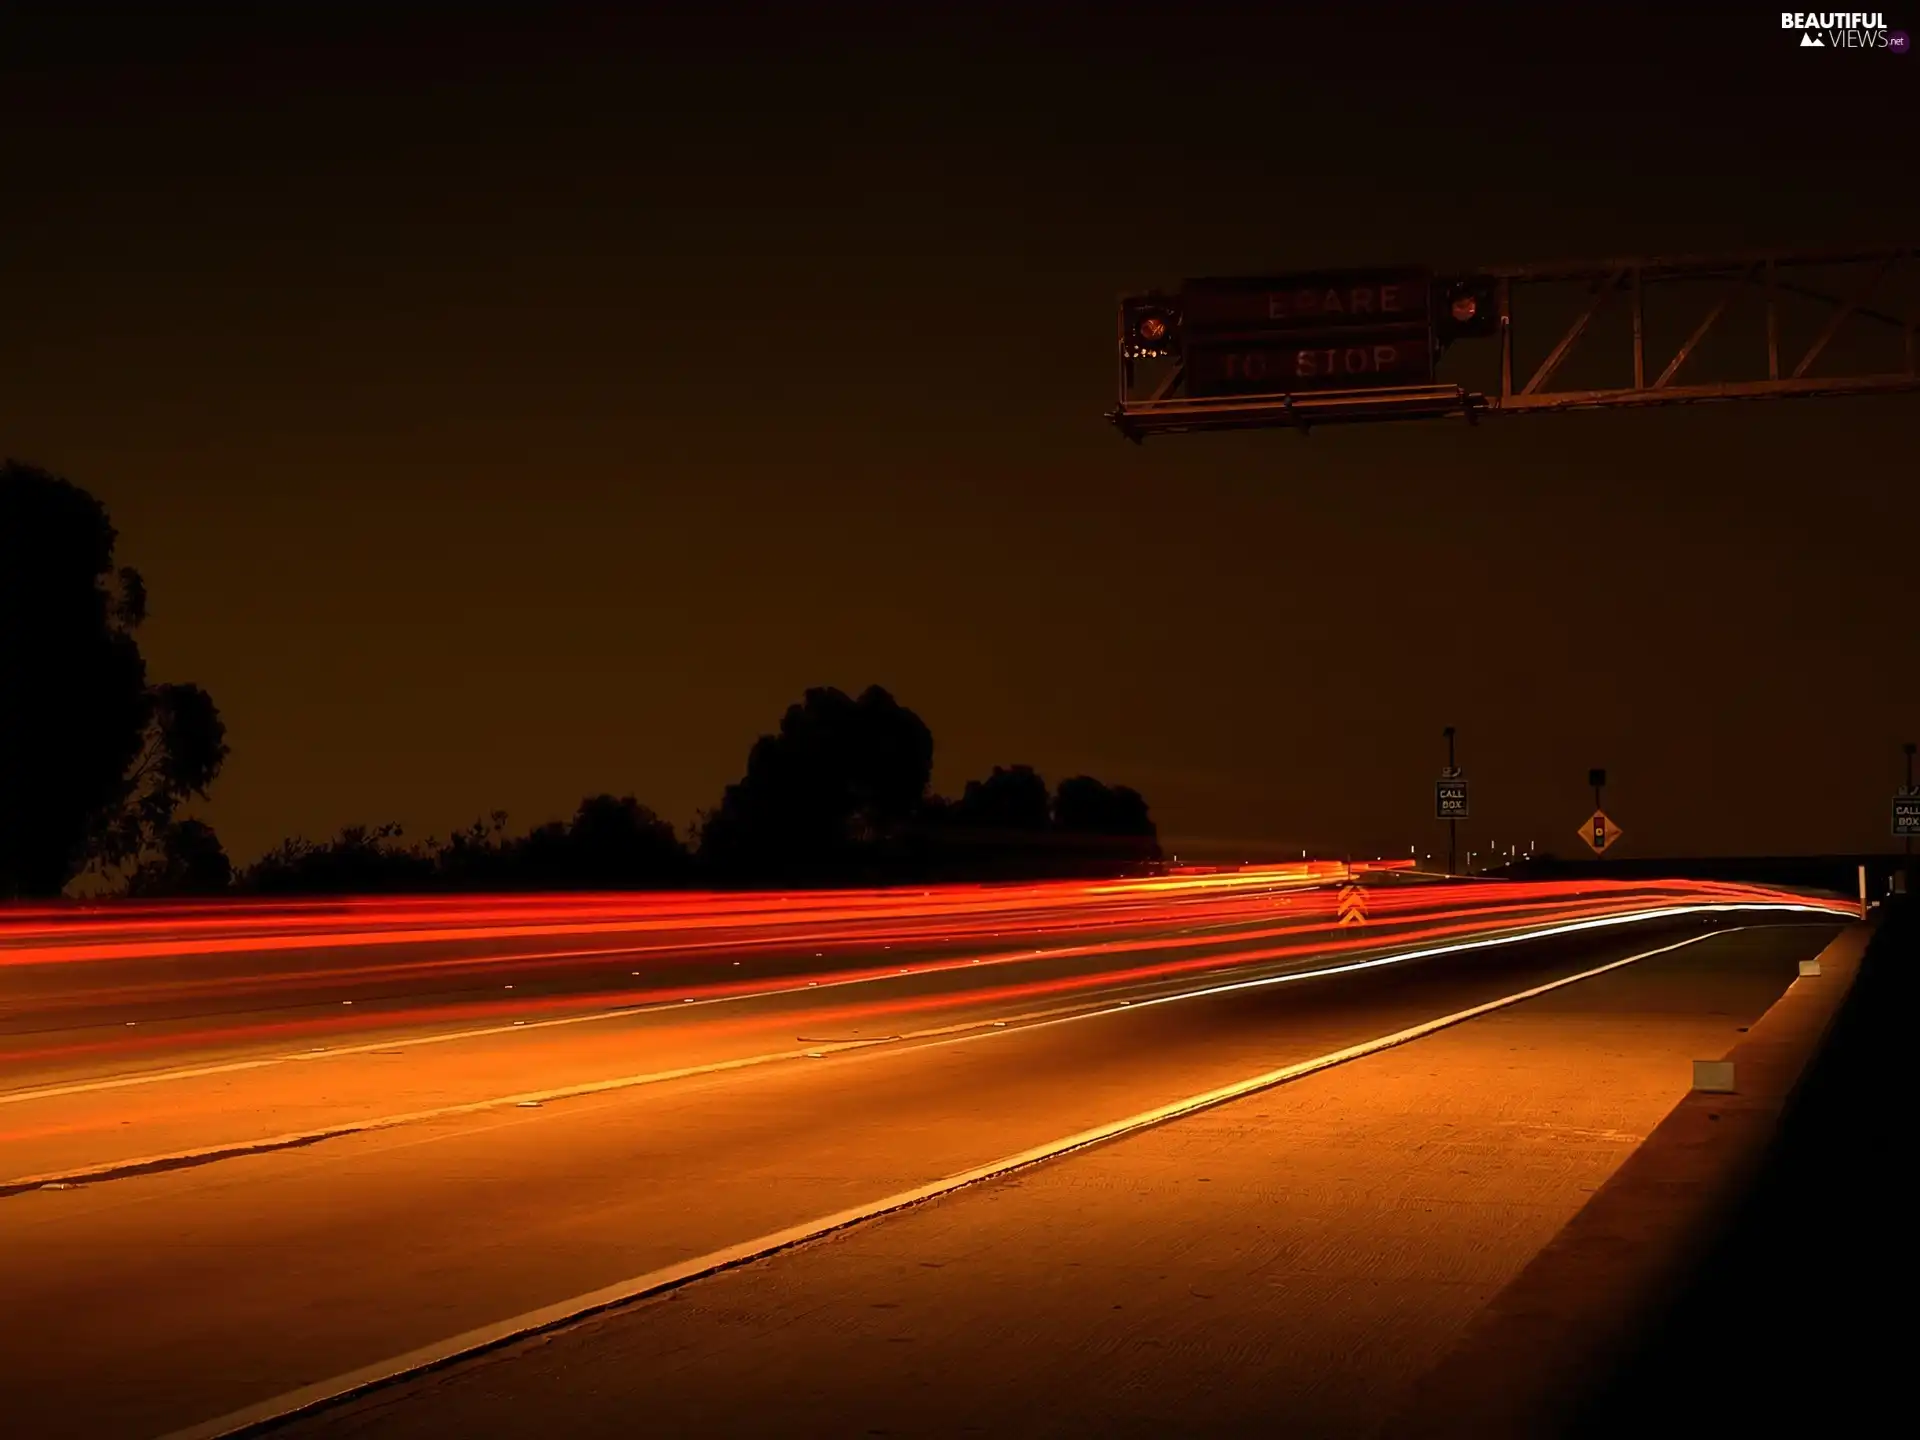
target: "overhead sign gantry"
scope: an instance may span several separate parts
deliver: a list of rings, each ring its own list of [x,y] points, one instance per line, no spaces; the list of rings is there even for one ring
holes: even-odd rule
[[[1132,440],[1159,433],[1679,404],[1716,401],[1920,390],[1915,341],[1920,246],[1874,249],[1631,258],[1581,264],[1510,266],[1451,274],[1410,266],[1188,281],[1176,292],[1127,296],[1119,307],[1119,397],[1109,419]],[[1449,378],[1455,359],[1477,351],[1488,379]],[[1835,345],[1836,336],[1865,327],[1874,345]],[[1625,319],[1613,344],[1599,338],[1607,320]],[[1802,337],[1783,336],[1783,315],[1809,332]],[[1590,360],[1586,380],[1555,384]],[[1547,296],[1577,303],[1557,317]]]

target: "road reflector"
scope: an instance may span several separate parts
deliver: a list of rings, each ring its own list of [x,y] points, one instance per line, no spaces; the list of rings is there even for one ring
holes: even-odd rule
[[[815,1052],[807,1052],[805,1058],[813,1058],[815,1059],[824,1058],[824,1052],[813,1051]]]
[[[1817,957],[1812,959],[1804,959],[1799,962],[1798,972],[1801,977],[1819,977],[1822,973],[1821,963]]]
[[[1694,1060],[1693,1065],[1693,1089],[1698,1092],[1715,1093],[1735,1093],[1734,1062],[1726,1060]]]
[[[541,1103],[537,1101],[522,1101],[517,1103],[517,1108],[541,1108]]]

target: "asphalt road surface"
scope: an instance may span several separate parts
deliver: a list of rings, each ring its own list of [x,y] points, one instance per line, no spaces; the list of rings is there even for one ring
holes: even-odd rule
[[[192,920],[168,913],[140,928],[0,928],[0,1146],[0,1410],[31,1436],[158,1436],[471,1329],[910,1188],[1136,1113],[1725,926],[1809,919],[1805,913],[1691,909],[1792,897],[1503,886],[1406,886],[1361,897],[1368,918],[1349,922],[1355,896],[1272,874],[1244,884],[1102,892],[1040,888],[1017,914],[1005,891],[870,902],[783,901],[639,932],[565,908],[541,919],[358,912]],[[1803,924],[1715,938],[1671,953],[1735,956],[1702,1002],[1721,1029],[1763,1010],[1826,931]]]

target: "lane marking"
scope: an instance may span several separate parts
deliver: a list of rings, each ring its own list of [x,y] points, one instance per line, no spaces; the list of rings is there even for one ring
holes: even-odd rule
[[[885,1045],[953,1044],[1143,1010],[1161,1005],[1366,970],[1454,953],[1552,938],[1581,931],[1695,914],[1701,911],[1817,909],[1812,907],[1725,903],[1594,918],[1518,933],[1497,935],[1305,970],[1292,970],[1136,999],[1056,1007],[997,1020],[973,1019],[869,1041],[801,1042],[827,1046],[827,1050],[786,1050],[476,1100],[241,1141],[234,1141],[0,1181],[0,1200],[53,1183],[83,1184],[130,1178],[312,1145],[323,1141],[504,1108],[525,1107],[791,1061],[852,1052],[876,1053]],[[1743,926],[1708,933],[1737,933]]]
[[[1307,1060],[1179,1100],[981,1165],[914,1188],[729,1246],[435,1342],[165,1435],[161,1440],[220,1440],[249,1433],[509,1344],[801,1245],[824,1236],[1053,1159],[1240,1099],[1410,1042],[1498,1010],[1687,946],[1753,928],[1742,926],[1712,931],[1639,953]]]

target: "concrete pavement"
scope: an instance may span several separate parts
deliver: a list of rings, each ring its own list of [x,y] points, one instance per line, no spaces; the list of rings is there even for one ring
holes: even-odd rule
[[[1249,1099],[951,1197],[297,1422],[287,1433],[307,1439],[570,1434],[972,1435],[1368,1434],[1449,1349],[1475,1315],[1568,1221],[1688,1089],[1691,1059],[1725,1053],[1833,932],[1827,927],[1785,927],[1721,936]]]

